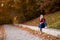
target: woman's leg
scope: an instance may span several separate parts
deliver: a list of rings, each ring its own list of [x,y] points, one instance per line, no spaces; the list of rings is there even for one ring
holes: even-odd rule
[[[40,34],[42,34],[42,28],[40,28]]]
[[[42,24],[39,24],[40,32],[41,35],[42,33]]]
[[[48,25],[46,24],[48,23],[44,22],[45,27]]]

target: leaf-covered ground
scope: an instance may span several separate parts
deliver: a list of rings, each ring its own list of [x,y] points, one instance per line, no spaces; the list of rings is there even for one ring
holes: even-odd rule
[[[4,40],[5,38],[5,31],[3,26],[0,26],[0,40]]]

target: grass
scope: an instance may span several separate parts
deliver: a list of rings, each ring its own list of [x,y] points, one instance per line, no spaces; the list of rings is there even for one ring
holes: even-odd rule
[[[48,27],[53,28],[60,29],[60,14],[59,16],[60,12],[57,12],[46,16],[47,24],[48,22]]]
[[[60,11],[58,12],[56,12],[52,14],[45,15],[48,26],[50,28],[60,29]],[[23,24],[33,25],[34,26],[38,26],[39,24],[39,19],[38,21],[39,18],[39,17],[35,19],[27,22]]]

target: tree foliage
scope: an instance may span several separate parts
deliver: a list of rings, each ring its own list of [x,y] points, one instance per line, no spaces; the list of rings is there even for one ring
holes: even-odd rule
[[[0,5],[3,3],[4,5],[3,7],[0,6],[0,19],[5,21],[4,21],[9,22],[9,20],[12,22],[11,20],[13,20],[14,17],[17,16],[17,19],[19,21],[19,23],[24,22],[24,21],[30,20],[39,16],[41,14],[41,11],[43,11],[44,10],[45,12],[42,12],[43,13],[45,14],[45,12],[54,12],[58,10],[60,10],[60,5],[59,4],[60,4],[60,0],[47,0],[47,1],[46,0],[3,0],[3,2],[2,1],[0,1]],[[41,6],[43,7],[41,8]],[[6,20],[5,19],[6,19]],[[7,21],[8,20],[8,21]]]

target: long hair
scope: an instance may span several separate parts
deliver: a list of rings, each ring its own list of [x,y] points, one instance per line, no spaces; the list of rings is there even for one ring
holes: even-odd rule
[[[42,13],[40,16],[40,20],[41,20],[45,17],[44,16]]]

